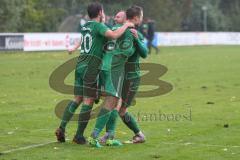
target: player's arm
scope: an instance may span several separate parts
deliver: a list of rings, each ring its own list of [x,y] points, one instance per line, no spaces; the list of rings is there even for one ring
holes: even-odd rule
[[[125,48],[121,50],[125,53],[124,54],[129,56],[130,57],[135,51],[136,50],[136,46],[133,44],[135,43],[135,39],[134,37],[128,29],[126,32],[126,36],[125,34],[124,39],[122,39],[123,44],[121,45],[125,46],[129,46],[126,48]]]
[[[105,37],[112,39],[116,39],[120,37],[125,31],[127,28],[135,26],[134,25],[134,24],[130,22],[126,22],[124,25],[116,30],[113,31],[111,30],[110,29],[105,32]]]
[[[138,39],[136,39],[136,44],[137,46],[136,47],[140,56],[143,58],[146,58],[148,54],[148,52],[149,52],[147,47],[142,40]]]
[[[71,54],[77,50],[81,45],[82,41],[82,35],[79,41],[76,41],[76,42],[75,46],[71,49],[68,50],[68,53]]]
[[[136,47],[137,50],[139,54],[142,58],[146,58],[148,54],[149,50],[148,52],[148,47],[144,44],[143,39],[143,37],[139,34],[138,33],[135,29],[131,29],[131,31],[134,37],[135,37]]]

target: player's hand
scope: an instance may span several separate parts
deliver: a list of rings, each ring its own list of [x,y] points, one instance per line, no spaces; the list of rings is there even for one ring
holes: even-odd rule
[[[131,32],[136,39],[138,39],[138,33],[136,29],[130,29]]]

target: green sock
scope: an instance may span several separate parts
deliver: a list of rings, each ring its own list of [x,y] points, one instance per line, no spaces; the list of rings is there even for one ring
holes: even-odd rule
[[[130,113],[126,112],[124,116],[121,117],[123,121],[127,126],[128,128],[132,130],[135,134],[139,133],[140,131],[139,127],[135,119]]]
[[[92,106],[83,104],[81,108],[80,114],[79,115],[78,126],[76,134],[77,136],[81,136],[82,138],[85,129],[88,123],[90,118],[90,114],[92,109]]]
[[[93,131],[91,136],[94,138],[97,138],[98,137],[100,133],[103,129],[107,123],[110,117],[111,113],[111,111],[103,107],[100,111],[98,115],[94,130],[95,131]]]
[[[108,121],[106,125],[106,132],[108,132],[110,137],[113,138],[115,134],[115,132],[118,116],[118,112],[115,108],[111,113],[111,114]]]
[[[65,109],[62,120],[60,126],[60,128],[64,130],[65,131],[66,126],[68,122],[69,122],[78,106],[80,105],[76,103],[77,102],[71,101]]]

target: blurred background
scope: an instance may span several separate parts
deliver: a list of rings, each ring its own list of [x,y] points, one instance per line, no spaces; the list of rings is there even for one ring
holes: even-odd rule
[[[114,3],[110,0],[99,0],[104,6],[106,14],[111,18],[115,13],[121,9],[125,9],[131,5],[136,4],[142,6],[144,9],[144,16],[155,21],[155,27],[156,31],[168,32],[185,31],[233,31],[235,32],[240,31],[240,1],[238,0],[153,0],[149,1],[139,0],[115,0]],[[86,6],[92,0],[0,0],[0,32],[77,32],[80,23],[84,23],[85,19],[87,19],[86,12]]]

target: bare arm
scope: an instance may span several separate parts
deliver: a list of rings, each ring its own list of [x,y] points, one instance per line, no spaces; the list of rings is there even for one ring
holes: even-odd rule
[[[125,31],[128,27],[132,27],[135,25],[133,23],[129,22],[126,23],[121,27],[114,31],[110,30],[109,30],[105,32],[105,37],[112,39],[116,39],[120,37]]]
[[[74,48],[68,50],[68,53],[71,54],[77,50],[81,45],[82,40],[82,36],[79,41],[77,41],[74,47]]]

